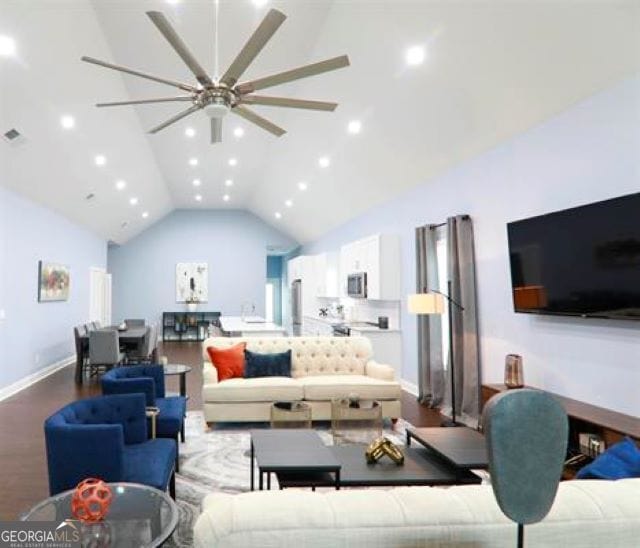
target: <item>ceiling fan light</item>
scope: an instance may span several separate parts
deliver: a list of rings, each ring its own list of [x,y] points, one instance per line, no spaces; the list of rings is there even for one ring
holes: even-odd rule
[[[209,118],[217,118],[219,119],[224,117],[230,110],[228,106],[224,104],[216,103],[212,103],[205,106],[204,109],[205,112]]]

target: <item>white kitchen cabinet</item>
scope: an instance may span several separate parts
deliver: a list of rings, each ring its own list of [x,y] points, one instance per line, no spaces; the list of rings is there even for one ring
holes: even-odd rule
[[[374,300],[401,300],[401,278],[400,245],[398,236],[390,234],[378,234],[342,246],[340,253],[340,281],[341,295],[346,297],[346,282],[349,274],[361,272],[367,272],[367,298]]]
[[[322,298],[339,298],[338,283],[338,273],[339,269],[338,260],[338,255],[335,253],[322,253],[314,257],[314,274],[316,286],[316,296]]]
[[[314,256],[298,256],[288,261],[287,266],[288,281],[289,285],[295,280],[299,280],[302,282],[301,307],[302,314],[312,315],[317,313],[317,304],[316,293],[317,289],[315,275],[315,260]]]

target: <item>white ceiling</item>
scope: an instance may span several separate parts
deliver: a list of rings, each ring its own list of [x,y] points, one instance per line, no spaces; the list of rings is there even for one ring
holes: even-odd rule
[[[26,138],[6,146],[1,184],[16,189],[119,243],[127,240],[175,208],[247,208],[304,243],[373,206],[501,142],[640,69],[640,3],[634,0],[613,2],[467,1],[274,1],[259,9],[248,0],[220,1],[219,72],[223,72],[269,8],[276,7],[289,17],[242,79],[249,79],[346,53],[352,67],[267,90],[262,94],[337,101],[341,104],[333,114],[255,106],[260,113],[289,130],[280,140],[235,116],[225,118],[224,143],[210,146],[206,116],[199,112],[153,136],[144,132],[184,108],[184,103],[96,109],[94,102],[175,95],[174,88],[82,63],[79,56],[87,55],[173,79],[194,83],[190,72],[143,13],[151,8],[164,11],[201,63],[214,73],[214,0],[182,1],[170,6],[165,0],[25,1],[1,0],[0,35],[11,35],[17,42],[17,57],[0,59],[0,131],[16,127]],[[408,68],[403,60],[407,46],[425,45],[428,57],[422,66]],[[76,128],[63,132],[58,118],[67,112],[76,118]],[[350,119],[363,121],[360,135],[347,135],[346,126]],[[319,169],[316,159],[323,154],[331,157],[331,167]],[[98,152],[107,156],[107,165],[97,168],[92,160]],[[115,191],[114,182],[121,177],[129,184],[124,192]],[[240,140],[231,131],[241,125],[246,131]],[[197,130],[194,139],[184,136],[186,126]],[[305,193],[296,188],[302,179],[310,185]],[[200,160],[196,169],[187,164],[192,156]],[[203,183],[197,190],[190,182],[197,176]],[[239,159],[236,168],[226,164],[231,156]],[[235,186],[226,190],[223,181],[231,177]],[[129,197],[139,197],[138,206],[129,206]],[[286,198],[295,201],[292,209],[284,206]],[[96,197],[87,203],[85,196],[91,191]],[[221,201],[228,190],[231,201]]]

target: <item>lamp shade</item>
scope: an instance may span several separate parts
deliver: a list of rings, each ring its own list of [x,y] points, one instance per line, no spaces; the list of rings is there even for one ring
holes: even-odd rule
[[[445,305],[444,298],[441,294],[435,293],[420,293],[416,294],[408,295],[408,311],[412,314],[443,314],[445,311]]]

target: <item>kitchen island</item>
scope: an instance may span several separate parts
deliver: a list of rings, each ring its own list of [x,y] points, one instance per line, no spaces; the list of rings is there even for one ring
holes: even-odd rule
[[[226,316],[222,315],[219,320],[221,329],[225,336],[244,337],[271,337],[283,336],[287,333],[285,328],[272,322],[267,322],[264,318],[257,316],[247,316],[243,317],[237,316]]]

